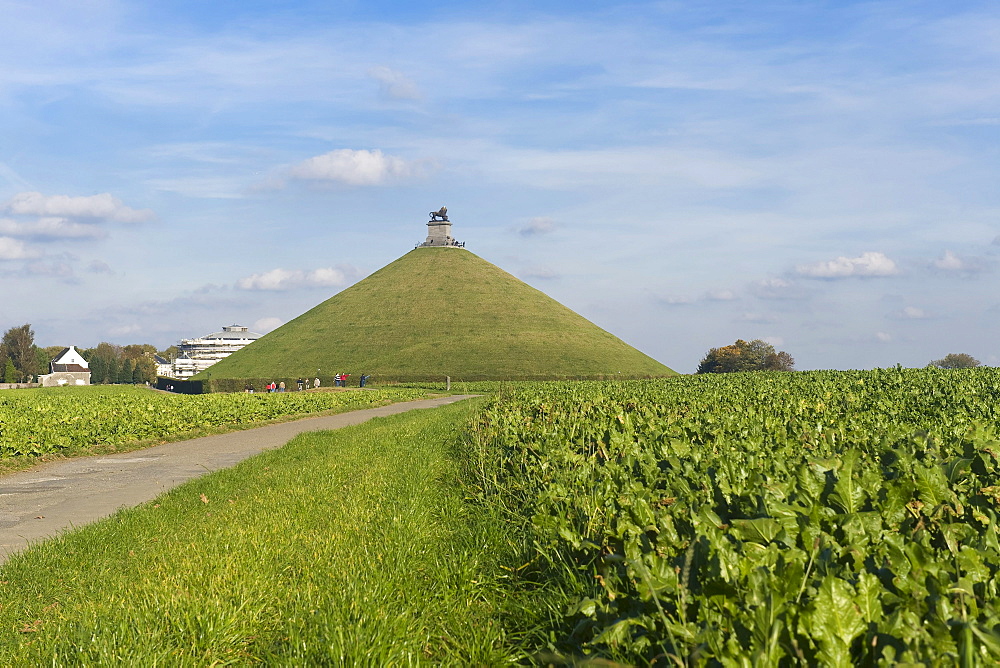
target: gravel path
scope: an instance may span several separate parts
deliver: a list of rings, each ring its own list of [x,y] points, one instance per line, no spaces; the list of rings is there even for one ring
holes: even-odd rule
[[[375,417],[391,415],[416,409],[431,408],[466,399],[475,395],[458,395],[434,399],[409,402],[329,416],[310,418],[225,434],[169,443],[126,453],[78,458],[44,464],[27,471],[0,476],[0,563],[30,544],[56,535],[67,529],[80,526],[109,515],[121,508],[141,504],[188,480],[235,464],[257,453],[282,446],[298,434],[309,431],[332,429],[358,424]]]

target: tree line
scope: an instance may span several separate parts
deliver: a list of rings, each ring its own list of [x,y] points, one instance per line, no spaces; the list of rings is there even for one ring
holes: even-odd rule
[[[92,348],[77,349],[90,367],[92,384],[137,384],[154,383],[156,379],[156,363],[154,357],[158,352],[154,345],[144,344],[120,345],[103,342]],[[29,324],[8,329],[0,342],[0,366],[2,382],[9,383],[31,382],[36,376],[49,373],[51,361],[67,346],[38,347],[34,341],[34,332]]]
[[[749,371],[794,371],[794,360],[790,354],[784,351],[776,351],[774,346],[758,339],[749,342],[739,339],[733,344],[718,348],[711,348],[701,361],[696,373],[725,373]],[[945,369],[954,369],[973,368],[981,365],[980,361],[967,353],[951,353],[941,359],[930,362],[927,366]]]

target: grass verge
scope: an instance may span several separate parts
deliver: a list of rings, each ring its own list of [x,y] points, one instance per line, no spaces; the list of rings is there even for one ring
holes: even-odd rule
[[[511,583],[503,566],[520,550],[508,526],[494,520],[487,508],[465,502],[455,444],[458,433],[481,402],[473,400],[429,411],[417,411],[340,430],[301,435],[283,448],[259,455],[233,468],[188,483],[148,503],[14,555],[0,572],[0,665],[68,664],[227,665],[262,662],[271,665],[388,665],[413,664],[496,665],[526,660],[509,628],[524,628],[527,603],[506,598]]]

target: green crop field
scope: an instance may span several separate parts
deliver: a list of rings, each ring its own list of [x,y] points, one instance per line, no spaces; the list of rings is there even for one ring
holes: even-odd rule
[[[555,650],[571,655],[595,655],[629,663],[751,665],[997,664],[1000,659],[1000,546],[997,529],[1000,512],[1000,369],[953,372],[927,369],[704,376],[667,381],[604,384],[584,383],[516,388],[502,393],[481,416],[478,432],[490,451],[483,459],[483,495],[516,504],[532,546],[525,558],[540,580],[557,580],[573,598],[554,634]]]
[[[626,665],[757,666],[996,665],[1000,660],[1000,369],[922,370],[735,374],[640,381],[503,383],[491,398],[296,439],[290,445],[186,485],[160,499],[14,556],[0,571],[0,659],[7,663],[127,662],[189,665],[265,663],[497,665],[515,663],[574,665],[589,658]]]
[[[90,386],[78,388],[57,388],[0,392],[0,458],[23,455],[32,456],[97,445],[118,445],[134,441],[163,438],[209,428],[245,425],[295,415],[326,411],[343,411],[364,408],[421,397],[426,393],[416,389],[388,389],[359,392],[300,392],[185,396],[166,394],[129,386]]]

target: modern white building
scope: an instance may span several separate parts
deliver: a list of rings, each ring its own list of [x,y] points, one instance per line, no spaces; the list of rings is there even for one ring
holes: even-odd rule
[[[250,344],[262,336],[239,325],[224,326],[222,330],[197,338],[181,340],[178,345],[178,356],[170,363],[169,368],[159,365],[160,375],[180,379],[187,379],[198,373],[207,369],[220,360]]]

